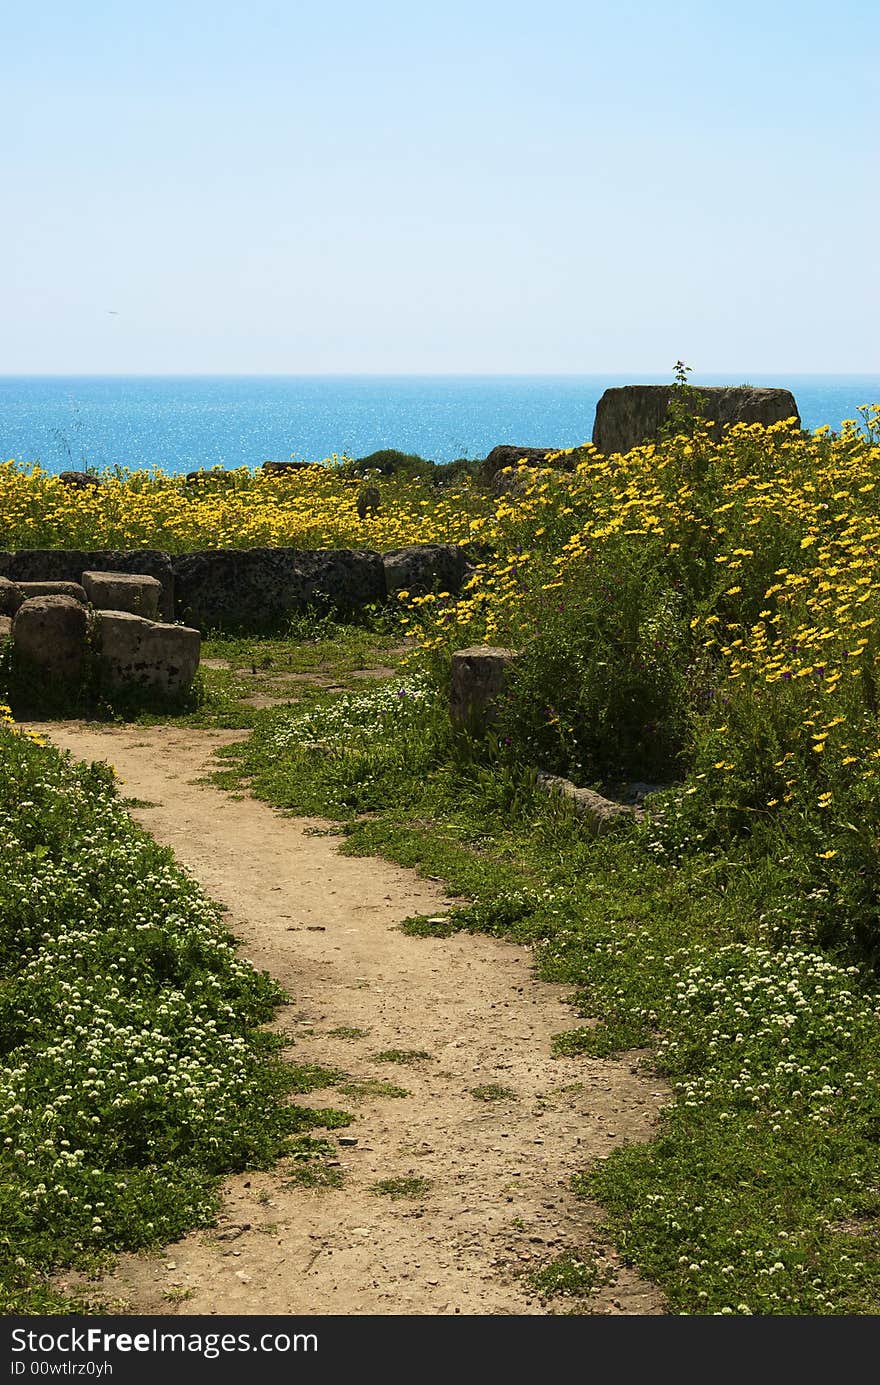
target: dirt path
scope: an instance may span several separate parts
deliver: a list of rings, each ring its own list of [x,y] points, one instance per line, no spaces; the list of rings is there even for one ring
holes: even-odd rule
[[[195,781],[206,772],[213,749],[239,734],[136,727],[107,730],[57,723],[39,729],[78,758],[107,760],[115,766],[127,795],[153,804],[132,814],[175,853],[211,896],[227,906],[229,925],[250,961],[277,977],[294,999],[280,1014],[279,1027],[294,1042],[293,1059],[340,1067],[357,1079],[395,1083],[409,1095],[366,1094],[354,1100],[332,1089],[299,1099],[311,1105],[344,1107],[357,1116],[339,1147],[340,1187],[291,1187],[292,1164],[226,1180],[223,1213],[215,1231],[194,1233],[156,1255],[127,1255],[96,1287],[103,1296],[137,1314],[533,1314],[571,1310],[571,1298],[542,1303],[524,1276],[567,1252],[601,1256],[610,1280],[580,1304],[580,1312],[645,1314],[663,1312],[662,1298],[596,1239],[597,1209],[572,1196],[569,1175],[624,1142],[649,1138],[667,1093],[632,1062],[550,1057],[551,1035],[573,1024],[563,988],[534,979],[527,949],[484,937],[409,938],[396,925],[409,914],[442,912],[449,904],[438,885],[383,861],[339,856],[332,837],[309,834],[322,825],[283,817],[264,804]],[[393,1199],[370,1190],[380,1180],[415,1177],[430,1183],[417,1198]],[[405,1063],[376,1062],[375,1053],[392,1049],[426,1051],[431,1057]],[[492,1101],[476,1099],[471,1090],[494,1085],[512,1093]]]

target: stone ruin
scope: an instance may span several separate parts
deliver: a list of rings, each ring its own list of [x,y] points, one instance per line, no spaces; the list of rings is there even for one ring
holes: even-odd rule
[[[474,737],[481,737],[495,726],[500,704],[509,690],[519,653],[509,648],[488,646],[472,646],[452,653],[449,706],[450,719],[456,730]],[[538,769],[535,782],[539,790],[552,797],[558,797],[580,818],[587,831],[595,835],[603,834],[622,820],[637,819],[643,815],[642,801],[648,796],[667,786],[637,781],[624,786],[619,797],[609,798],[590,789],[581,787],[562,777]]]
[[[605,455],[624,454],[636,447],[660,437],[676,387],[663,385],[630,385],[606,389],[597,404],[592,441],[597,450]],[[798,408],[793,394],[787,389],[743,386],[688,386],[702,398],[701,416],[715,423],[719,434],[724,427],[740,423],[768,426],[793,417],[796,426],[800,427]]]
[[[161,582],[151,575],[109,571],[83,571],[80,581],[14,581],[0,576],[0,638],[11,638],[15,659],[48,683],[79,684],[85,675],[90,657],[94,657],[100,685],[115,692],[148,692],[166,699],[175,699],[190,689],[199,665],[201,633],[195,628],[163,622],[160,617]]]

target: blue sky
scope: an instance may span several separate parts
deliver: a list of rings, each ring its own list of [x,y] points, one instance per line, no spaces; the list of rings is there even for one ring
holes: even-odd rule
[[[880,85],[876,76],[880,9],[873,0],[696,3],[692,0],[518,3],[308,3],[268,0],[128,4],[43,0],[37,8],[0,2],[4,82],[0,240],[3,312],[0,373],[663,372],[681,356],[702,372],[879,372]]]

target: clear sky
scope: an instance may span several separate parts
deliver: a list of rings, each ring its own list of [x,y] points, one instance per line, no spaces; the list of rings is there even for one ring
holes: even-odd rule
[[[3,72],[0,373],[663,372],[680,356],[701,372],[880,372],[880,82],[880,7],[875,0],[606,0],[468,0],[428,6],[412,0],[149,0],[45,0],[32,6],[0,0]]]

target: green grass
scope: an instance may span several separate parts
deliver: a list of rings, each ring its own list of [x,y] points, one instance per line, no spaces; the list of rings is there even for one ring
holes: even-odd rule
[[[484,1102],[492,1102],[505,1100],[516,1099],[517,1094],[512,1090],[500,1084],[493,1083],[479,1085],[470,1089],[470,1095],[476,1100]]]
[[[555,1260],[527,1276],[529,1284],[545,1301],[559,1296],[576,1297],[585,1297],[602,1284],[608,1282],[608,1272],[599,1266],[594,1259],[585,1259],[571,1252],[567,1252]]]
[[[374,1098],[403,1098],[409,1095],[408,1091],[396,1084],[379,1079],[367,1078],[363,1079],[350,1079],[339,1084],[338,1089],[343,1096],[356,1101]]]
[[[418,1050],[390,1049],[381,1051],[372,1055],[374,1061],[384,1063],[391,1063],[403,1065],[409,1065],[432,1059],[434,1055],[424,1050]]]
[[[369,1191],[376,1195],[389,1197],[393,1200],[418,1199],[424,1196],[430,1189],[432,1185],[429,1179],[417,1176],[400,1176],[380,1180],[371,1185]]]

